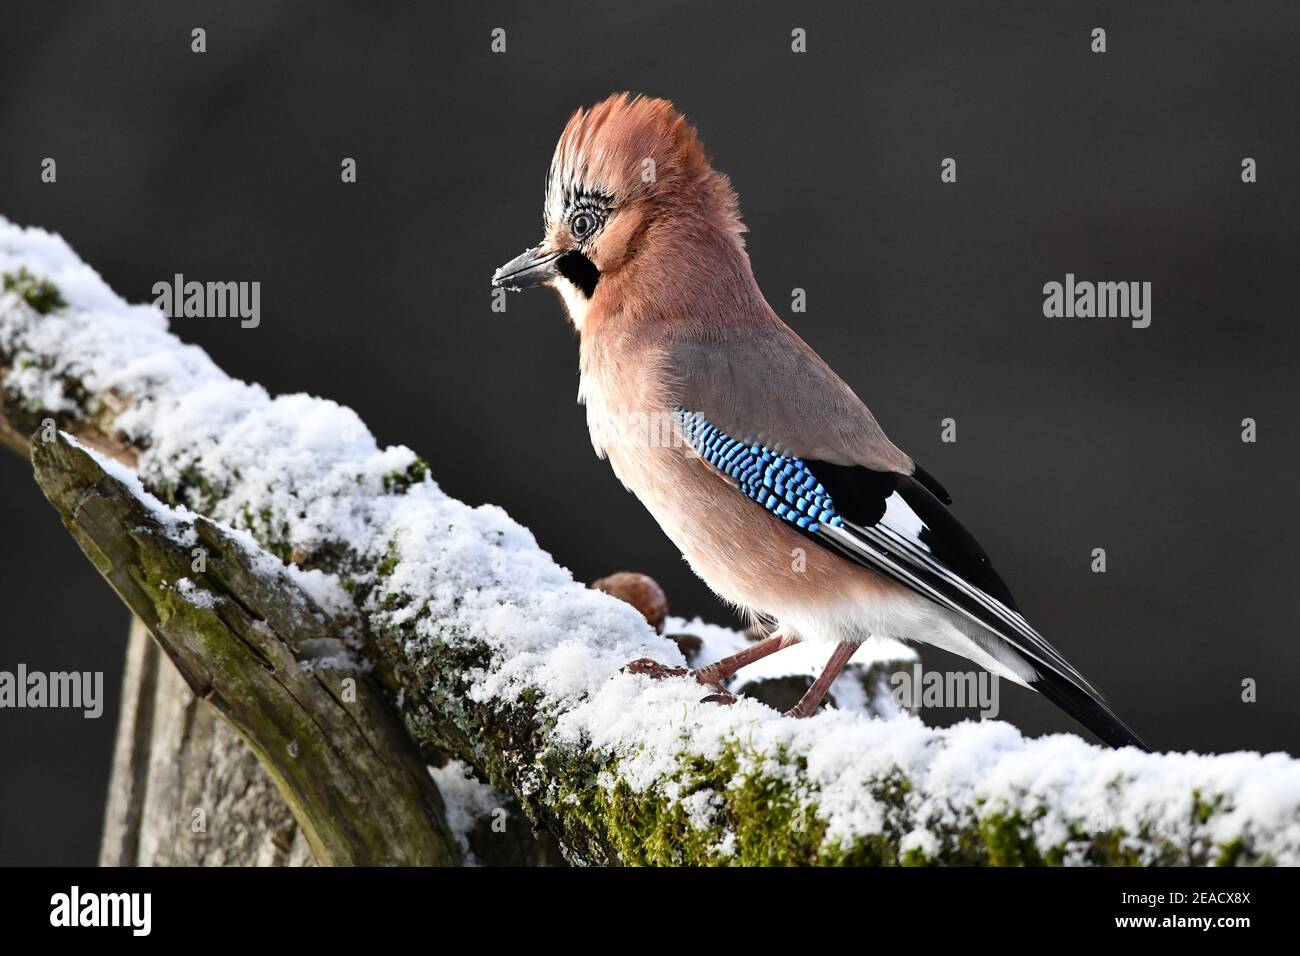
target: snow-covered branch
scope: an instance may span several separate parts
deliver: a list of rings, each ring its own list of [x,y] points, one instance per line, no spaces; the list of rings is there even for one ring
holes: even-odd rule
[[[52,441],[37,440],[31,448],[36,480],[90,560],[139,619],[150,629],[195,696],[211,702],[249,745],[273,777],[319,862],[341,864],[447,864],[458,858],[437,791],[382,698],[367,689],[342,639],[353,627],[344,615],[328,616],[300,583],[312,577],[267,555],[249,536],[160,503],[141,487],[132,472],[59,433]]]
[[[701,702],[700,687],[684,679],[652,680],[620,671],[636,657],[683,663],[677,644],[655,633],[632,607],[576,582],[499,508],[469,506],[443,494],[430,475],[438,469],[404,447],[380,449],[353,411],[304,394],[277,397],[223,374],[200,349],[180,343],[154,308],[126,305],[56,237],[0,222],[0,381],[3,385],[1,437],[20,448],[47,418],[91,448],[113,451],[136,469],[125,473],[66,440],[39,445],[35,459],[44,485],[78,474],[136,520],[143,509],[161,526],[207,528],[214,541],[252,540],[285,564],[279,570],[333,620],[355,620],[358,644],[397,701],[413,742],[450,754],[517,799],[532,819],[555,835],[570,861],[589,863],[1300,863],[1300,764],[1284,754],[1193,755],[1103,751],[1067,734],[1027,741],[1013,726],[991,721],[933,730],[908,714],[880,720],[846,705],[797,722],[752,699],[725,706]],[[151,595],[178,583],[129,553],[117,565]]]

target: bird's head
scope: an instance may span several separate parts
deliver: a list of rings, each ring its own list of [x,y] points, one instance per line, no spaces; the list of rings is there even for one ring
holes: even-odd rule
[[[549,171],[544,211],[545,235],[542,242],[496,270],[493,285],[513,291],[545,284],[559,290],[575,323],[580,326],[592,300],[612,285],[630,286],[629,279],[635,275],[654,285],[669,282],[692,264],[694,252],[706,243],[741,250],[741,225],[735,195],[726,176],[713,170],[693,127],[665,100],[618,94],[572,116],[559,139]]]

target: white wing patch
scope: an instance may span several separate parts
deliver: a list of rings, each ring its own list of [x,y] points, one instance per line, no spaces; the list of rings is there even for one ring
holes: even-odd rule
[[[924,548],[929,553],[933,553],[921,540],[921,534],[926,528],[924,522],[906,502],[898,492],[894,492],[886,500],[886,512],[880,522],[899,536],[913,540],[918,547]]]
[[[898,492],[886,498],[886,512],[877,524],[869,528],[845,520],[843,529],[823,524],[819,533],[845,551],[1005,641],[1027,658],[1065,676],[1091,696],[1101,700],[1099,692],[1015,611],[952,571],[935,557],[933,550],[921,537],[928,527]]]

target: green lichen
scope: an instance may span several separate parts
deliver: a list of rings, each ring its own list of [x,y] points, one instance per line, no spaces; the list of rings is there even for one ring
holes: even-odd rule
[[[1195,823],[1202,825],[1206,824],[1222,808],[1223,798],[1221,794],[1209,800],[1205,799],[1199,789],[1192,789],[1192,818]]]
[[[986,850],[988,864],[996,866],[1041,866],[1045,861],[1033,838],[1031,826],[1019,809],[1011,812],[996,812],[980,819],[977,826],[978,835]]]
[[[391,576],[400,562],[400,556],[396,543],[390,543],[385,557],[378,565],[375,570],[375,574],[380,578],[386,578]]]
[[[731,743],[715,759],[683,752],[672,780],[638,792],[620,777],[617,757],[594,763],[588,753],[550,754],[545,764],[557,790],[549,802],[562,808],[565,820],[594,835],[611,861],[634,865],[721,865],[768,866],[895,865],[899,860],[897,841],[890,834],[864,835],[848,846],[826,841],[827,825],[808,789],[797,782],[801,774],[775,776],[759,767],[770,767],[773,754],[760,754],[739,743]],[[897,777],[876,784],[873,794],[884,807],[891,806],[907,788]],[[692,820],[683,801],[703,793],[709,806],[705,827]],[[781,751],[775,759],[798,771],[801,759]],[[606,862],[601,857],[580,862]]]
[[[1219,867],[1232,867],[1241,865],[1245,862],[1248,853],[1246,843],[1241,837],[1237,837],[1220,847],[1219,852],[1215,860],[1215,865]]]
[[[429,467],[423,459],[417,457],[404,470],[391,472],[383,476],[382,481],[384,492],[391,494],[403,494],[413,486],[423,483],[429,474]]]
[[[0,289],[6,292],[16,292],[32,309],[41,314],[46,314],[67,308],[67,303],[57,286],[46,278],[33,276],[25,267],[21,267],[15,272],[5,272],[0,275]]]
[[[241,511],[241,524],[243,529],[248,531],[261,546],[279,558],[285,563],[296,563],[294,550],[289,541],[289,529],[287,521],[280,518],[268,507],[262,507],[255,515],[246,502]]]

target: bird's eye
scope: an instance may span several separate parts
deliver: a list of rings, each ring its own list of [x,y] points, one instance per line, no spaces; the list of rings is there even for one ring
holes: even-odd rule
[[[570,223],[570,231],[574,237],[580,241],[585,239],[595,232],[599,221],[594,214],[587,212],[580,212],[573,217]]]

